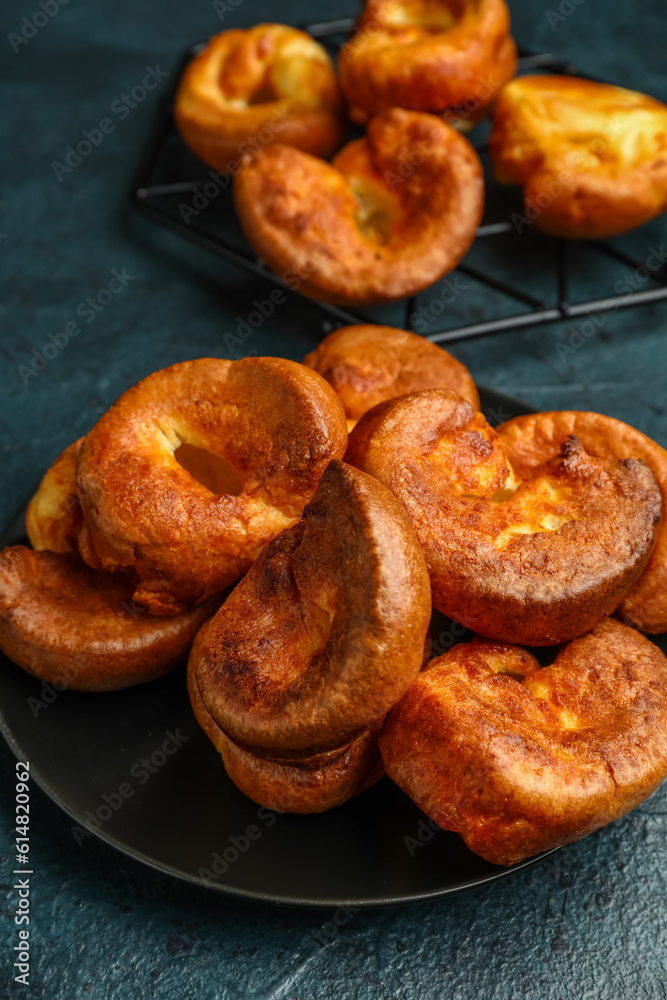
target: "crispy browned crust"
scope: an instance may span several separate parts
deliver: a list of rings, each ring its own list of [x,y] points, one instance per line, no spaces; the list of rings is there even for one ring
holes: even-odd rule
[[[267,761],[245,751],[223,736],[221,754],[227,773],[236,786],[250,798],[266,808],[300,814],[323,812],[335,807],[366,790],[383,776],[384,770],[378,747],[377,729],[365,733],[349,745],[338,757],[323,767],[299,767]]]
[[[44,681],[74,690],[107,691],[128,687],[162,676],[185,659],[196,632],[219,605],[220,597],[212,597],[196,608],[175,617],[156,618],[132,599],[135,582],[131,576],[91,570],[75,555],[44,551],[36,552],[22,546],[5,548],[0,555],[0,648],[17,665]]]
[[[313,813],[326,811],[367,789],[384,774],[377,741],[378,727],[367,731],[345,748],[330,755],[327,760],[299,761],[289,764],[265,760],[240,748],[228,738],[216,724],[204,706],[194,677],[195,661],[190,659],[188,669],[188,688],[194,713],[200,725],[222,757],[226,771],[236,786],[250,798],[269,809],[293,813]]]
[[[294,28],[277,24],[261,24],[247,30],[233,29],[215,35],[186,68],[176,94],[174,113],[177,126],[184,140],[196,154],[216,169],[235,171],[242,156],[277,141],[326,158],[342,143],[346,130],[343,103],[333,67],[325,49],[306,33]]]
[[[235,203],[245,234],[258,255],[293,287],[308,297],[341,304],[373,304],[408,296],[432,284],[456,266],[472,242],[483,211],[484,195],[483,171],[478,156],[468,141],[433,115],[393,109],[370,122],[366,137],[346,145],[331,165],[285,145],[274,145],[246,162],[235,178]]]
[[[499,98],[489,145],[496,178],[501,182],[523,185],[527,219],[546,232],[571,238],[598,239],[623,233],[662,213],[667,206],[667,107],[651,97],[617,87],[560,75],[537,75],[518,78],[504,88]]]
[[[118,400],[87,435],[78,464],[77,487],[86,523],[79,536],[80,552],[90,565],[111,570],[134,569],[140,578],[134,597],[157,614],[175,614],[223,589],[249,567],[265,543],[299,518],[329,460],[344,454],[348,434],[341,402],[325,380],[304,366],[279,358],[248,358],[234,362],[217,359],[202,359],[177,364],[147,377]],[[240,495],[214,494],[181,467],[173,453],[183,442],[207,449],[227,461],[244,481]]]
[[[661,518],[662,503],[659,488],[647,464],[629,457],[620,461],[590,456],[576,438],[563,434],[558,440],[559,452],[516,487],[507,457],[498,436],[472,407],[449,390],[429,390],[382,403],[362,417],[351,435],[346,459],[385,483],[405,505],[424,549],[431,578],[434,606],[458,622],[490,638],[533,645],[548,645],[570,640],[593,627],[621,603],[642,573],[652,549]]]
[[[457,646],[430,664],[388,716],[379,742],[388,775],[442,828],[460,833],[469,848],[495,864],[509,865],[580,838],[628,812],[646,799],[667,775],[667,659],[649,640],[611,618],[558,653],[553,665],[543,668],[524,650],[481,642]]]
[[[408,518],[394,497],[376,480],[339,462],[330,463],[301,522],[272,540],[211,622],[198,635],[190,656],[191,697],[198,715],[197,696],[216,727],[242,751],[286,768],[286,778],[295,766],[315,771],[336,765],[340,772],[330,772],[332,785],[318,779],[288,790],[299,812],[306,801],[310,812],[343,785],[349,795],[360,786],[363,768],[372,763],[372,742],[363,737],[378,726],[390,706],[400,698],[421,668],[431,609],[428,575],[423,554]],[[246,755],[228,751],[207,723],[204,727],[231,765],[230,775],[240,774],[244,791],[263,804],[265,791],[274,800],[282,771],[250,764]]]
[[[196,679],[205,706],[221,729],[241,746],[282,760],[307,756],[343,747],[384,716],[420,669],[430,614],[430,589],[423,554],[405,512],[380,482],[339,462],[331,462],[301,522],[272,541],[197,640],[192,656],[197,662]]]
[[[546,461],[557,451],[560,441],[569,435],[576,435],[590,454],[607,459],[642,459],[651,470],[661,491],[663,510],[667,508],[667,451],[647,436],[619,420],[596,413],[572,411],[561,411],[527,415],[510,420],[498,428],[498,434],[513,465],[519,475],[530,475],[532,469]],[[663,520],[650,558],[641,576],[617,610],[617,615],[627,624],[649,633],[661,633],[667,631],[667,528]]]
[[[517,58],[516,46],[510,35],[510,16],[505,0],[437,0],[427,4],[420,0],[403,0],[400,5],[391,0],[366,0],[365,8],[357,23],[357,33],[341,49],[339,60],[341,83],[357,121],[395,106],[434,112],[459,112],[463,123],[478,120],[496,97],[499,90],[516,72]]]
[[[304,364],[318,371],[333,387],[343,403],[350,431],[364,413],[379,403],[394,397],[429,388],[450,388],[469,402],[476,411],[480,408],[479,396],[474,382],[467,368],[444,349],[416,334],[387,326],[364,324],[341,328],[328,335],[317,348],[304,358]]]
[[[76,491],[76,466],[84,438],[80,438],[69,446],[56,460],[44,476],[37,491],[30,501],[26,513],[26,530],[31,544],[35,550],[46,550],[62,553],[78,550],[77,538],[83,522],[80,504]]]

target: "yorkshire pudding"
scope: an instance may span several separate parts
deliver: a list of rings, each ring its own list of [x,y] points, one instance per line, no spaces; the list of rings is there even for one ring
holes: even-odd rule
[[[17,665],[46,682],[74,690],[109,691],[127,687],[162,676],[185,659],[196,632],[219,605],[220,599],[214,596],[195,608],[175,617],[155,617],[133,600],[134,580],[126,574],[113,574],[88,568],[74,553],[36,552],[22,546],[5,548],[0,554],[0,648]]]
[[[304,364],[319,372],[333,387],[343,403],[350,432],[365,412],[381,402],[394,397],[429,388],[450,388],[467,400],[477,411],[480,407],[479,396],[474,382],[467,368],[444,349],[416,334],[387,326],[364,324],[338,329],[326,337],[317,348],[304,358]]]
[[[305,32],[279,24],[261,24],[247,30],[233,29],[215,35],[188,66],[182,78],[175,100],[175,121],[184,140],[192,150],[213,168],[235,172],[241,158],[277,141],[323,157],[329,156],[342,142],[345,132],[343,104],[332,64],[326,50]]]
[[[420,670],[431,609],[429,581],[423,554],[408,518],[398,502],[382,484],[341,462],[330,462],[301,521],[271,541],[213,619],[197,636],[189,661],[191,700],[200,722],[222,754],[231,776],[249,796],[267,807],[278,797],[287,811],[320,811],[358,791],[375,771],[374,731]],[[296,769],[325,773],[297,775],[294,787],[287,780]]]
[[[76,467],[84,438],[79,438],[63,451],[44,476],[37,491],[29,503],[26,514],[26,528],[29,539],[35,550],[48,550],[59,553],[78,551],[77,537],[83,522],[80,505],[76,491]]]
[[[590,455],[609,460],[641,459],[651,470],[662,494],[663,510],[667,508],[667,451],[645,435],[617,419],[590,412],[562,411],[527,415],[510,420],[497,429],[503,447],[516,473],[521,477],[530,477],[536,468],[556,454],[562,441],[571,435],[576,436]],[[667,527],[664,522],[660,528],[654,549],[643,573],[615,612],[625,623],[648,633],[661,633],[667,631]]]
[[[570,238],[599,239],[621,234],[662,213],[667,206],[667,107],[651,97],[614,86],[565,76],[536,75],[517,78],[504,88],[498,102],[489,149],[498,182],[523,185],[526,219],[545,232]]]
[[[387,774],[442,828],[460,833],[469,848],[494,864],[510,865],[538,853],[575,841],[628,812],[646,799],[667,775],[667,659],[649,640],[611,618],[560,651],[552,665],[542,668],[531,654],[519,648],[482,642],[459,645],[427,666],[387,718],[379,741]]]
[[[283,763],[267,760],[240,748],[225,735],[204,707],[195,678],[195,661],[191,656],[188,666],[188,689],[195,717],[221,756],[226,772],[235,785],[250,798],[269,809],[293,813],[323,812],[340,804],[369,787],[384,774],[377,741],[378,726],[373,727],[349,744],[345,749],[307,760],[299,760]]]
[[[358,123],[393,106],[419,110],[445,113],[448,121],[470,126],[480,119],[501,88],[515,73],[517,62],[516,47],[510,35],[510,16],[505,0],[366,0],[365,8],[357,23],[357,33],[341,49],[339,64],[342,87],[352,107],[352,116]]]
[[[347,439],[345,416],[340,401],[328,383],[309,368],[284,359],[252,357],[233,362],[219,359],[191,360],[154,373],[126,392],[87,434],[78,462],[77,489],[86,523],[78,536],[81,555],[90,566],[113,570],[135,570],[140,579],[133,597],[156,614],[176,614],[226,587],[250,566],[265,543],[299,518],[329,460],[344,455]],[[184,444],[208,451],[229,465],[231,479],[239,485],[218,496],[187,472],[174,453]]]
[[[646,463],[630,458],[619,461],[590,456],[576,437],[562,435],[557,453],[521,481],[516,480],[500,440],[481,414],[475,414],[469,404],[449,390],[427,390],[380,404],[361,418],[351,435],[346,460],[384,482],[405,506],[423,546],[431,578],[434,605],[449,617],[488,638],[537,646],[560,643],[579,636],[614,611],[635,584],[649,558],[661,516],[661,493]]]
[[[371,121],[365,138],[348,143],[330,164],[288,146],[274,145],[247,159],[235,179],[235,201],[241,224],[254,250],[278,274],[307,297],[345,305],[371,305],[411,295],[437,281],[456,266],[473,241],[483,211],[484,187],[482,168],[478,156],[467,140],[432,115],[392,109]]]

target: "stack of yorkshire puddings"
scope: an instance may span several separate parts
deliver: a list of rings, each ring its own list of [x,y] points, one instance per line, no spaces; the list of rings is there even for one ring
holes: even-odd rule
[[[302,813],[324,811],[361,792],[386,773],[442,828],[459,832],[473,852],[504,866],[583,836],[631,809],[650,795],[667,774],[667,659],[643,634],[667,631],[667,532],[660,522],[667,485],[667,453],[643,434],[612,418],[585,412],[545,412],[511,420],[494,431],[482,416],[474,383],[462,364],[423,338],[392,328],[358,325],[333,332],[300,364],[279,358],[203,359],[178,364],[149,376],[122,396],[86,435],[67,449],[46,474],[27,511],[27,529],[33,548],[13,546],[0,553],[0,648],[21,667],[45,681],[80,690],[107,691],[153,679],[183,660],[191,646],[187,679],[193,710],[238,788],[267,808]],[[429,631],[432,605],[478,635],[433,659]],[[554,646],[551,666],[541,666],[525,646]],[[220,592],[239,579],[223,603]]]
[[[184,141],[206,164],[234,176],[235,202],[240,222],[253,249],[279,276],[295,281],[301,294],[332,303],[356,306],[381,303],[417,294],[453,269],[472,245],[484,206],[484,177],[477,153],[461,133],[493,113],[490,153],[497,181],[524,186],[524,214],[514,218],[518,232],[528,225],[562,237],[594,239],[620,234],[662,213],[667,206],[667,107],[646,95],[569,76],[534,75],[513,79],[518,63],[505,0],[367,0],[353,36],[340,50],[338,79],[326,50],[305,32],[279,24],[261,24],[247,30],[228,30],[214,37],[187,67],[176,95],[175,119]],[[366,127],[365,136],[343,146],[349,118]]]

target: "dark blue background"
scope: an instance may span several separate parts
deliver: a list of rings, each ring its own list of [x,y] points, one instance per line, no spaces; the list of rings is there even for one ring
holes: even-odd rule
[[[464,1000],[658,998],[667,996],[665,932],[665,822],[667,795],[664,790],[626,819],[507,881],[448,902],[353,915],[336,931],[325,914],[244,907],[158,876],[90,839],[77,848],[67,818],[33,788],[32,984],[28,992],[10,982],[16,893],[12,888],[13,760],[3,744],[2,845],[3,939],[0,943],[0,997],[208,1000],[243,997],[309,1000],[448,998]],[[3,470],[0,522],[7,523],[58,451],[87,429],[123,390],[154,369],[191,356],[229,355],[224,341],[259,290],[246,275],[132,215],[126,193],[156,100],[153,94],[122,120],[112,102],[142,81],[148,65],[168,72],[185,46],[225,27],[278,19],[297,22],[356,12],[350,0],[307,5],[297,0],[244,0],[221,21],[209,1],[71,0],[16,53],[6,37],[41,8],[32,0],[2,4],[0,42],[3,88],[2,194],[0,225],[3,270],[0,417]],[[557,347],[569,338],[564,324],[476,341],[454,348],[478,381],[540,408],[587,408],[619,416],[667,444],[665,327],[667,304],[616,314],[563,361]],[[552,29],[545,12],[560,9],[557,0],[511,0],[516,36],[524,45],[562,53],[592,72],[667,100],[665,0],[645,0],[640,6],[591,0],[560,4],[569,14]],[[317,311],[292,297],[249,341],[247,350],[301,357],[322,335]],[[51,164],[106,116],[115,127],[78,167],[58,181]],[[25,386],[20,371],[49,338],[77,319],[82,331]],[[89,323],[76,314],[78,304],[107,285],[113,268],[133,275],[126,289]],[[665,231],[660,224],[640,231],[634,239],[639,260]],[[327,942],[298,970],[293,959],[310,933]],[[495,302],[476,287],[466,305],[479,316],[492,314]],[[594,278],[582,268],[577,280],[583,290]]]

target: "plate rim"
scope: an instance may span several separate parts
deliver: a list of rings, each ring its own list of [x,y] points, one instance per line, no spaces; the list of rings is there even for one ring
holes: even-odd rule
[[[71,808],[41,775],[39,769],[33,770],[31,762],[30,777],[48,798],[71,819],[94,836],[127,857],[156,871],[203,890],[212,890],[225,897],[278,906],[328,910],[345,907],[363,909],[381,908],[427,902],[456,895],[482,887],[529,868],[563,848],[554,848],[508,867],[498,866],[498,870],[467,884],[414,894],[377,898],[344,898],[316,899],[291,896],[240,888],[215,881],[192,876],[166,863],[159,862],[140,851],[133,848],[102,829],[95,829]],[[12,733],[0,703],[0,732],[17,761],[28,760]],[[11,661],[16,670],[22,669]]]

